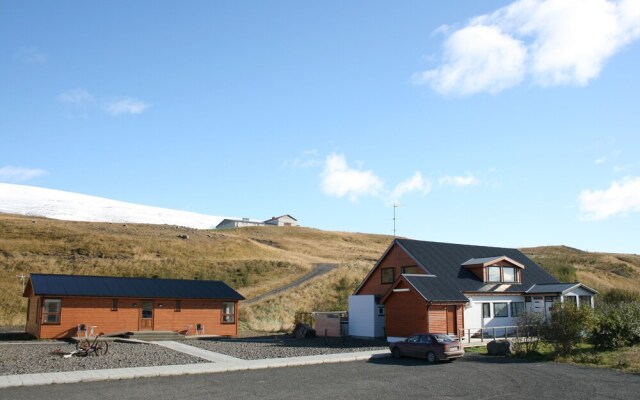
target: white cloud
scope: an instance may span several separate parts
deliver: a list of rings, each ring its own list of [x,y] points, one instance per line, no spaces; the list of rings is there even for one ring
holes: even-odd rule
[[[423,179],[421,172],[417,171],[413,176],[397,185],[396,186],[391,193],[390,198],[392,202],[399,201],[401,197],[408,193],[415,192],[425,195],[429,193],[431,189],[432,185],[429,179]]]
[[[104,108],[107,113],[113,116],[116,116],[124,114],[139,114],[145,111],[150,105],[138,99],[131,98],[121,100],[109,102],[105,104]]]
[[[436,68],[414,75],[415,82],[430,85],[439,93],[468,95],[480,92],[495,93],[518,84],[527,76],[535,84],[542,86],[567,85],[584,85],[599,75],[606,61],[624,46],[640,37],[640,2],[636,0],[518,0],[492,13],[472,18],[466,26],[451,33],[444,43],[444,56],[441,65]],[[439,29],[446,33],[449,29]]]
[[[376,196],[383,187],[383,182],[372,171],[368,171],[350,168],[347,164],[344,155],[338,154],[332,154],[327,157],[323,173],[322,190],[326,194],[341,198],[347,195],[351,201],[355,201],[359,196],[366,195]]]
[[[91,105],[95,102],[94,96],[89,93],[89,92],[82,88],[77,88],[62,93],[57,97],[58,101],[79,108],[85,108]]]
[[[624,215],[630,212],[640,212],[640,177],[626,177],[620,182],[614,181],[608,189],[604,190],[583,190],[578,197],[579,207],[582,219],[587,220],[602,220],[619,215]]]
[[[317,156],[317,150],[306,150],[292,160],[288,160],[283,163],[283,167],[287,168],[296,169],[306,169],[310,168],[315,167],[321,164],[322,162]]]
[[[502,33],[496,26],[469,26],[453,33],[445,42],[445,62],[438,68],[413,75],[413,82],[420,84],[429,84],[437,91],[444,94],[450,93],[454,94],[467,95],[485,91],[495,93],[519,83],[523,79],[526,49],[520,42]]]
[[[464,187],[469,186],[476,185],[480,182],[475,176],[471,175],[465,176],[444,176],[439,179],[439,185],[445,185],[459,187]]]
[[[19,182],[28,180],[36,178],[47,174],[47,171],[40,169],[34,169],[18,167],[9,166],[0,167],[0,181],[9,182]]]
[[[26,47],[28,48],[23,48],[14,55],[14,59],[15,59],[28,64],[43,64],[47,62],[47,55],[39,50],[37,47]]]

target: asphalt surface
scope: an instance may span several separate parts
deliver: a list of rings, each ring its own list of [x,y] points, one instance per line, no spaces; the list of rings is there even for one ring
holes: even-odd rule
[[[450,363],[425,364],[424,360],[390,358],[344,363],[210,374],[54,385],[0,389],[0,399],[83,399],[205,399],[386,399],[537,399],[637,399],[640,392],[640,376],[608,370],[550,363],[531,363],[484,356],[468,355],[463,359]]]

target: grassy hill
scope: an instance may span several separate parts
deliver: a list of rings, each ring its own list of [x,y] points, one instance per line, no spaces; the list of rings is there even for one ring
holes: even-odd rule
[[[392,241],[391,236],[355,233],[331,232],[299,227],[255,227],[219,231],[194,229],[164,225],[119,224],[75,222],[7,215],[0,215],[0,325],[18,325],[24,323],[25,301],[21,296],[21,282],[17,276],[23,273],[56,273],[196,279],[220,279],[227,282],[246,297],[251,298],[291,282],[309,272],[315,263],[335,263],[339,266],[325,275],[275,297],[241,308],[241,327],[257,330],[277,330],[290,327],[296,312],[345,309],[346,299]],[[599,290],[618,288],[633,290],[640,288],[640,256],[585,252],[565,247],[541,247],[524,249],[525,253],[563,281],[579,280]]]

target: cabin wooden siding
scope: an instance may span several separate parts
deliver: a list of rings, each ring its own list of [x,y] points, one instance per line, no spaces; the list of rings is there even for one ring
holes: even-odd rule
[[[359,295],[374,295],[383,296],[392,287],[393,282],[386,284],[381,284],[381,270],[385,268],[394,268],[394,282],[401,274],[402,267],[415,266],[417,262],[405,252],[401,247],[394,245],[380,262],[364,283],[356,294]],[[421,268],[419,270],[425,273]]]
[[[140,330],[141,301],[153,301],[153,331],[184,331],[190,326],[189,334],[195,334],[195,324],[204,324],[205,334],[212,334],[226,336],[237,336],[238,302],[219,299],[153,299],[55,296],[41,297],[30,295],[31,308],[25,331],[39,338],[65,338],[75,336],[77,331],[78,324],[85,324],[89,326],[96,326],[95,333],[102,332],[106,334],[119,332]],[[43,299],[61,299],[60,324],[42,324]],[[222,308],[224,302],[233,302],[235,309],[235,323],[222,323]],[[112,310],[113,299],[119,300],[117,310]],[[180,311],[175,310],[176,300],[180,300],[181,304]]]

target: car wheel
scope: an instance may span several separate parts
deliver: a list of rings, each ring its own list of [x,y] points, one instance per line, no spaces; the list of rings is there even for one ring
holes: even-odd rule
[[[431,352],[428,352],[426,355],[426,359],[428,363],[433,363],[437,361],[437,357],[436,357],[435,353]]]
[[[391,352],[392,352],[392,356],[395,358],[399,358],[401,357],[401,353],[399,349],[396,347],[394,348],[393,348]]]

